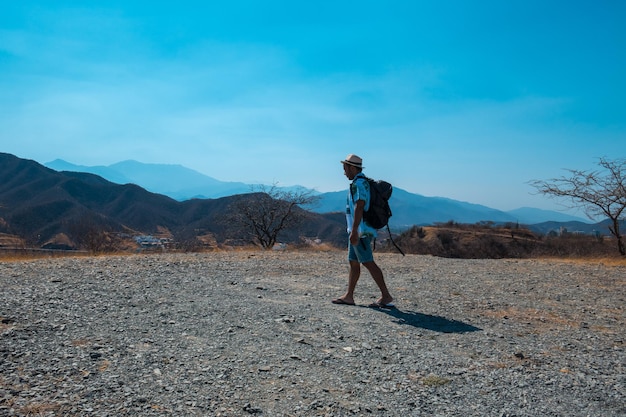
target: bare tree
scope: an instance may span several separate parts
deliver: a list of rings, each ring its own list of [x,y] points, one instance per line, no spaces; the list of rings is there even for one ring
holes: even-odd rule
[[[73,241],[83,248],[88,250],[93,254],[109,251],[113,251],[117,242],[112,233],[112,229],[107,223],[103,216],[95,214],[85,214],[68,225],[68,232]]]
[[[270,249],[277,243],[279,235],[286,230],[295,227],[305,219],[308,213],[303,207],[311,207],[319,198],[306,190],[289,191],[278,188],[275,183],[272,187],[260,186],[253,189],[252,198],[241,199],[231,206],[231,218],[235,223],[249,231],[253,242],[265,249]]]
[[[541,193],[553,197],[566,199],[570,201],[569,208],[582,208],[587,216],[592,220],[600,216],[607,216],[611,222],[609,229],[611,233],[617,240],[618,249],[621,255],[626,255],[626,250],[620,230],[620,222],[625,220],[626,211],[626,159],[609,160],[605,158],[600,158],[598,164],[603,169],[599,171],[586,171],[567,169],[571,176],[558,178],[545,181],[541,180],[534,180],[529,183]]]

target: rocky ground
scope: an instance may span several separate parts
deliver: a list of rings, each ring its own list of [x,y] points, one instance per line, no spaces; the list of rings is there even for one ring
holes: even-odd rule
[[[365,307],[379,295],[365,270],[357,291],[357,306],[333,305],[329,300],[344,293],[347,271],[344,252],[234,252],[62,258],[0,263],[0,416],[426,416],[626,416],[625,297],[626,267],[596,264],[529,260],[455,260],[426,256],[376,255],[398,305],[396,310],[378,310]]]

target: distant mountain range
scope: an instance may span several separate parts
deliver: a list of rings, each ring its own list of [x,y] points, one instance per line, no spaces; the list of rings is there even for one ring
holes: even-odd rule
[[[180,165],[158,164],[148,164],[130,160],[120,162],[107,166],[91,166],[75,165],[60,159],[43,164],[48,168],[58,171],[82,172],[94,174],[118,184],[136,184],[149,191],[165,195],[179,201],[188,200],[194,198],[219,198],[239,194],[249,193],[253,190],[251,185],[237,182],[223,182]]]
[[[254,186],[250,184],[221,181],[180,165],[156,164],[148,164],[130,160],[107,166],[87,166],[77,165],[58,159],[44,164],[46,167],[59,171],[81,172],[95,174],[117,184],[136,184],[152,192],[165,195],[179,201],[183,201],[196,198],[217,198],[253,192]],[[506,212],[484,206],[441,197],[428,197],[408,192],[399,188],[394,188],[391,203],[393,214],[390,224],[394,229],[401,230],[414,225],[426,225],[451,221],[462,223],[475,223],[483,221],[502,223],[510,222],[531,225],[547,222],[576,222],[586,226],[591,223],[586,219],[559,212],[526,207]],[[342,211],[345,207],[346,191],[319,193],[319,203],[309,210],[319,213]]]
[[[225,239],[235,239],[249,241],[249,231],[233,229],[224,216],[234,202],[244,199],[254,200],[254,194],[240,194],[214,199],[194,199],[178,201],[160,193],[151,192],[134,183],[117,184],[95,174],[71,171],[56,171],[31,160],[22,159],[10,154],[0,153],[0,233],[24,238],[29,246],[54,247],[60,235],[78,238],[95,228],[129,235],[142,234],[161,234],[165,231],[173,236],[180,242],[200,236],[212,235],[219,243]],[[345,221],[342,215],[310,213],[298,230],[285,232],[283,236],[286,242],[298,242],[301,237],[319,238],[326,242],[341,244],[345,242]],[[124,174],[111,169],[109,175],[116,175],[119,181]],[[161,172],[157,176],[166,182],[168,175]],[[119,165],[125,167],[134,167],[133,163]]]

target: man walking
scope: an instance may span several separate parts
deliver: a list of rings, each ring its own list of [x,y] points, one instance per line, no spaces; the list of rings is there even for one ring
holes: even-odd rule
[[[381,298],[368,306],[378,308],[394,308],[393,299],[387,288],[382,271],[374,261],[371,243],[376,236],[376,229],[368,225],[363,219],[363,213],[369,208],[370,200],[369,184],[362,172],[362,158],[350,153],[342,162],[345,175],[351,182],[348,192],[346,210],[347,230],[349,234],[348,255],[349,266],[348,287],[346,293],[342,296],[331,301],[335,304],[355,305],[354,292],[361,273],[361,264],[368,270],[381,292]]]

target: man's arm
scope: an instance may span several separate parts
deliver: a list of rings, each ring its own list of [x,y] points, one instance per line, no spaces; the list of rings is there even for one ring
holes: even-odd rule
[[[363,217],[365,202],[364,200],[356,200],[354,207],[354,215],[352,229],[350,235],[350,244],[354,245],[358,244],[359,240],[359,226]]]

